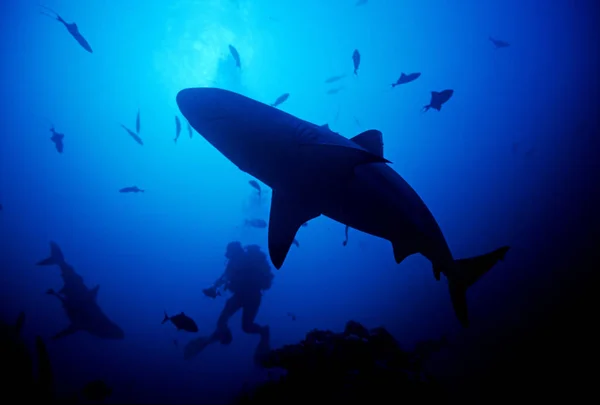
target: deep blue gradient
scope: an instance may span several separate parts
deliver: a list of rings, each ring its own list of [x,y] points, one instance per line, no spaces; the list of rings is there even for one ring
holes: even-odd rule
[[[223,272],[225,245],[234,239],[267,247],[267,230],[244,227],[245,218],[268,219],[270,192],[265,185],[261,201],[248,183],[250,179],[196,133],[190,140],[174,97],[181,88],[201,86],[223,87],[269,104],[285,92],[291,96],[280,109],[350,137],[372,127],[384,132],[385,156],[422,197],[440,224],[455,258],[474,256],[507,244],[512,247],[506,258],[468,292],[472,328],[462,331],[453,313],[445,281],[435,282],[428,260],[415,255],[396,265],[390,243],[351,229],[348,246],[343,248],[344,226],[321,216],[300,230],[282,269],[276,272],[272,289],[265,293],[257,321],[271,326],[272,346],[298,342],[311,328],[341,329],[352,318],[370,327],[385,325],[404,346],[448,333],[452,346],[432,359],[431,369],[463,394],[485,374],[504,365],[497,358],[514,354],[507,349],[553,316],[568,291],[575,291],[590,271],[598,269],[597,203],[600,69],[597,6],[593,1],[490,0],[424,1],[372,0],[357,8],[352,0],[172,0],[75,1],[53,0],[50,6],[69,22],[75,21],[93,49],[92,55],[81,48],[61,24],[39,14],[36,1],[1,2],[1,20],[0,249],[1,319],[13,322],[20,310],[27,313],[24,335],[29,342],[38,334],[48,338],[68,325],[59,301],[44,294],[48,288],[60,288],[59,268],[33,265],[49,255],[49,240],[55,240],[90,288],[99,283],[98,304],[126,333],[123,341],[103,341],[82,332],[48,344],[59,393],[75,393],[89,380],[103,378],[116,390],[107,403],[227,403],[244,385],[267,379],[267,373],[254,367],[251,356],[259,338],[242,333],[239,313],[231,321],[234,340],[230,346],[213,345],[192,361],[183,361],[182,346],[193,336],[161,322],[164,309],[171,315],[183,311],[197,321],[201,335],[211,333],[225,298],[210,300],[200,293]],[[440,111],[420,112],[434,90],[454,89],[454,95]],[[120,124],[133,128],[140,108],[142,147],[127,135]],[[65,135],[63,154],[58,154],[50,140],[50,124]],[[391,89],[401,73],[422,72],[417,81]],[[363,56],[358,76],[351,74],[354,48]],[[241,70],[236,67],[227,45],[233,44],[241,55]],[[508,48],[495,50],[488,36],[511,42]],[[136,185],[147,192],[120,195],[119,188]],[[174,143],[176,114],[183,122],[182,136]],[[326,86],[325,78],[346,73],[341,82]],[[333,87],[344,87],[337,95],[325,94]],[[294,312],[298,318],[294,323],[285,313]]]

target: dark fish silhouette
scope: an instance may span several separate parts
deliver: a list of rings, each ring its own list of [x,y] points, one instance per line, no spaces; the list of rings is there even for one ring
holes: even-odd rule
[[[332,83],[336,82],[346,77],[346,74],[341,74],[343,75],[338,75],[332,76],[325,80],[325,83],[329,84]]]
[[[390,241],[395,262],[400,263],[409,256],[419,253],[429,260],[436,271],[444,274],[448,281],[449,292],[456,317],[465,329],[469,324],[467,290],[473,287],[480,278],[491,269],[485,262],[471,266],[466,262],[454,259],[447,241],[436,220],[415,190],[389,165],[389,160],[384,157],[382,132],[375,130],[368,130],[349,139],[319,126],[247,97],[224,89],[200,87],[183,89],[177,94],[176,101],[181,112],[197,131],[225,157],[249,175],[273,189],[268,226],[268,250],[272,265],[277,269],[282,268],[300,224],[323,215],[343,224],[352,224],[352,228]],[[303,153],[299,153],[299,140],[302,144]],[[266,156],[281,158],[265,159]]]
[[[299,241],[298,243],[297,239],[294,238],[292,242],[292,244],[296,246],[297,247],[299,247]]]
[[[141,138],[135,133],[131,130],[122,124],[119,125],[121,125],[123,129],[125,129],[130,136],[139,144],[143,146],[143,142]]]
[[[245,224],[246,226],[250,226],[256,228],[266,228],[267,226],[267,222],[261,219],[251,219],[249,220],[245,220]]]
[[[68,31],[77,42],[87,51],[91,53],[93,52],[89,44],[86,39],[82,36],[77,27],[76,23],[68,23],[56,12],[48,7],[41,5],[41,7],[46,9],[49,12],[55,14],[53,15],[46,12],[40,12],[40,14],[47,16],[58,21],[64,25]]]
[[[190,139],[192,139],[193,133],[191,125],[190,125],[188,121],[187,126],[187,128]]]
[[[120,193],[133,193],[144,192],[144,190],[140,189],[136,186],[129,186],[131,187],[126,187],[119,190]]]
[[[290,320],[295,321],[296,319],[296,315],[290,312],[287,313],[287,315],[292,319]]]
[[[260,186],[256,180],[250,180],[249,182],[250,186],[251,186],[257,190],[259,196],[260,198],[261,194],[262,191]]]
[[[423,107],[423,112],[427,112],[431,108],[436,109],[434,110],[440,111],[443,104],[447,102],[453,95],[453,90],[449,89],[441,92],[431,91],[431,100],[429,104]]]
[[[64,137],[64,134],[56,132],[54,126],[53,126],[49,129],[52,133],[52,135],[50,139],[55,145],[56,149],[59,153],[62,153],[64,149],[64,145],[63,141]]]
[[[96,380],[90,382],[84,386],[82,390],[82,394],[85,399],[89,401],[103,401],[109,397],[112,393],[112,389],[102,380]]]
[[[37,265],[44,266],[56,265],[61,269],[61,277],[64,283],[62,288],[57,292],[52,289],[47,290],[47,294],[56,297],[61,303],[70,324],[63,330],[52,337],[53,340],[60,339],[80,331],[85,331],[97,337],[104,339],[124,339],[124,331],[107,317],[97,303],[97,298],[99,286],[90,289],[85,285],[82,277],[76,273],[73,267],[67,263],[59,246],[54,242],[50,242],[51,252],[49,257],[38,262]]]
[[[343,87],[345,86],[342,86],[334,88],[328,90],[327,93],[329,95],[337,94],[338,93],[345,88]]]
[[[137,113],[136,120],[136,133],[139,134],[140,132],[140,111],[139,108]]]
[[[176,143],[180,135],[181,131],[181,124],[179,119],[178,116],[175,116],[176,133],[175,135],[174,142]]]
[[[289,98],[289,93],[285,93],[283,94],[277,98],[273,104],[271,104],[271,107],[276,107],[283,103],[284,102]]]
[[[229,50],[231,54],[235,61],[237,67],[241,69],[241,65],[240,56],[237,50],[234,46],[230,45],[229,46]]]
[[[490,36],[489,39],[494,45],[495,47],[495,49],[505,48],[510,46],[511,45],[507,42],[502,40],[494,39],[494,38]]]
[[[349,227],[347,224],[345,227],[345,239],[342,244],[344,245],[342,246],[347,246],[348,241],[348,237]]]
[[[352,57],[354,68],[354,75],[356,75],[358,74],[358,70],[361,62],[361,57],[359,52],[356,48],[353,53]]]
[[[161,324],[163,324],[170,320],[175,326],[179,330],[184,330],[190,332],[197,332],[198,328],[194,320],[187,316],[182,312],[179,314],[169,318],[165,310],[164,318]]]
[[[398,79],[396,83],[392,83],[391,86],[394,87],[399,85],[408,83],[413,81],[420,77],[421,73],[413,73],[406,75],[405,73],[401,73],[401,75]]]

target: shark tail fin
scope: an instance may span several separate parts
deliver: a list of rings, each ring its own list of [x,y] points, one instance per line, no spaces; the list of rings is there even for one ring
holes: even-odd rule
[[[166,312],[165,310],[164,314],[164,318],[162,322],[160,323],[163,324],[165,323],[170,319]]]
[[[50,244],[51,249],[51,253],[49,257],[40,261],[36,264],[41,266],[54,265],[60,265],[65,263],[63,254],[60,248],[56,243],[51,241]]]
[[[467,289],[473,285],[499,261],[503,260],[509,249],[508,245],[500,248],[488,253],[470,258],[454,260],[454,272],[449,275],[448,280],[450,295],[453,307],[456,315],[461,325],[465,328],[469,326],[468,308],[466,295]]]

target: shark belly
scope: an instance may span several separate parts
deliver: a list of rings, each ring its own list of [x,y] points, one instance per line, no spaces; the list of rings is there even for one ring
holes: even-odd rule
[[[436,220],[420,197],[405,180],[386,164],[374,163],[356,167],[353,177],[324,197],[324,215],[360,231],[388,240],[393,244],[395,258],[398,264],[407,257],[416,253],[422,254],[435,264],[447,263],[453,260],[449,248]]]

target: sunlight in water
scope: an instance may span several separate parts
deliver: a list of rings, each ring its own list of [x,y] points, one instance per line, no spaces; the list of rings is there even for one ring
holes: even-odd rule
[[[169,8],[170,17],[166,23],[166,29],[161,45],[156,51],[154,57],[155,67],[169,94],[175,94],[182,88],[194,86],[210,86],[231,87],[231,80],[240,81],[239,76],[227,45],[232,44],[242,53],[242,66],[249,66],[252,61],[252,35],[250,31],[250,12],[248,6],[239,1],[225,0],[212,0],[210,1],[177,2]],[[190,2],[198,9],[198,13],[190,13],[183,3],[188,6]]]

